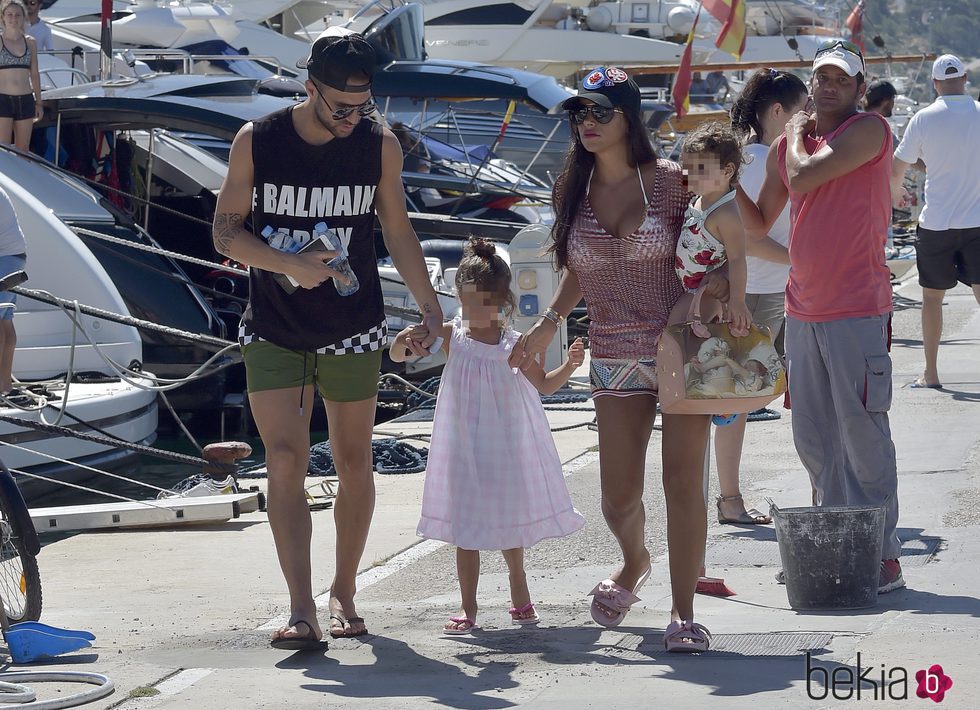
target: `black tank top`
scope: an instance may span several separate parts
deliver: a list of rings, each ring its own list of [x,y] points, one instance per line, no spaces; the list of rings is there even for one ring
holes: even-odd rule
[[[375,194],[381,175],[382,127],[369,119],[362,119],[348,138],[335,138],[320,146],[310,145],[295,132],[290,107],[254,122],[252,144],[254,171],[253,207],[248,228],[258,236],[267,225],[288,231],[297,241],[306,242],[312,237],[314,224],[323,221],[347,242],[350,264],[360,283],[359,291],[349,296],[339,296],[331,279],[314,289],[299,288],[289,295],[267,271],[250,267],[250,295],[243,319],[243,343],[256,336],[286,348],[338,354],[369,351],[383,347],[385,324],[383,302],[374,244]]]

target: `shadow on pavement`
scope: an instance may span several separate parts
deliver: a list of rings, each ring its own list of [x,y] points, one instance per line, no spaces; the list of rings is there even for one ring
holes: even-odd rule
[[[614,636],[595,627],[485,630],[475,635],[446,639],[446,644],[459,644],[453,660],[447,662],[423,656],[402,640],[374,637],[364,641],[374,650],[375,664],[345,666],[326,656],[297,654],[278,663],[276,667],[302,670],[308,678],[323,682],[304,684],[304,689],[340,697],[357,698],[430,698],[435,704],[471,710],[488,710],[513,707],[530,698],[520,698],[518,693],[496,696],[488,693],[519,689],[522,684],[513,677],[516,671],[534,674],[553,668],[577,666],[587,675],[589,667],[649,667],[652,672],[710,687],[715,696],[739,696],[783,690],[804,679],[806,673],[803,653],[808,649],[813,658],[830,652],[828,648],[795,648],[790,652],[764,656],[719,650],[703,656],[668,654],[663,647],[663,631],[640,627],[618,627]],[[535,683],[527,689],[537,693]]]
[[[488,662],[479,669],[475,676],[466,674],[461,667],[421,655],[404,641],[383,637],[369,637],[363,642],[374,650],[375,658],[374,666],[354,665],[342,665],[328,656],[305,654],[296,654],[276,664],[277,668],[302,670],[308,678],[323,683],[308,683],[301,686],[306,690],[342,697],[355,698],[431,698],[434,703],[464,710],[491,710],[513,707],[518,703],[502,698],[479,694],[514,688],[519,684],[509,676],[517,664],[513,662]]]

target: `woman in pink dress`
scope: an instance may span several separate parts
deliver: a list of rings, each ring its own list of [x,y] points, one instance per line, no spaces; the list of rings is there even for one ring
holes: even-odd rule
[[[554,187],[553,251],[563,275],[550,307],[514,348],[510,363],[524,367],[547,348],[560,322],[584,296],[590,318],[591,378],[598,425],[602,511],[621,548],[625,562],[592,590],[591,616],[600,626],[620,625],[652,570],[644,535],[645,511],[642,501],[646,451],[657,412],[656,354],[659,337],[683,289],[674,271],[675,253],[689,196],[679,164],[656,158],[641,116],[639,88],[622,69],[598,67],[586,75],[579,94],[561,104],[570,116],[573,137],[564,168]],[[711,417],[692,415],[663,416],[663,481],[667,506],[667,536],[673,608],[664,638],[667,651],[705,651],[711,642],[707,628],[694,622],[693,602],[706,541],[706,510],[702,487],[702,473]],[[706,294],[727,297],[727,282],[714,273],[707,277]]]
[[[514,308],[510,269],[489,241],[476,239],[468,242],[455,279],[462,315],[436,333],[448,357],[437,399],[418,533],[422,537],[446,541],[457,546],[457,569],[462,597],[461,611],[443,626],[445,634],[467,634],[476,627],[480,550],[502,550],[509,572],[512,606],[509,611],[513,624],[534,624],[539,620],[530,597],[523,565],[524,550],[546,538],[567,536],[584,526],[584,518],[574,509],[563,477],[562,468],[539,395],[555,393],[584,361],[584,346],[580,338],[570,346],[568,360],[560,367],[548,373],[537,360],[522,372],[508,365],[508,355],[520,335],[506,324]],[[415,325],[400,332],[389,350],[392,360],[397,362],[418,351],[429,330]]]

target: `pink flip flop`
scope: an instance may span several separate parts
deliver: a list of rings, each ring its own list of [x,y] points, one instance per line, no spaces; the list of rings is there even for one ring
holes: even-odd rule
[[[479,629],[474,620],[467,617],[450,617],[449,622],[457,625],[462,624],[467,624],[466,628],[458,628],[452,629],[445,626],[443,628],[443,633],[450,635],[465,635]]]
[[[664,631],[664,644],[667,652],[678,653],[693,653],[709,651],[711,636],[710,631],[702,625],[694,622],[681,620],[682,621],[672,621]]]
[[[601,626],[610,627],[618,626],[623,620],[633,604],[641,600],[637,594],[649,577],[652,571],[652,565],[639,578],[632,592],[610,579],[603,580],[589,593],[593,598],[590,611],[594,621]]]
[[[513,607],[508,610],[512,617],[512,624],[517,625],[526,625],[537,624],[540,620],[539,616],[535,611],[534,604],[531,602],[519,608]],[[529,617],[524,617],[523,615],[530,611],[534,613]]]

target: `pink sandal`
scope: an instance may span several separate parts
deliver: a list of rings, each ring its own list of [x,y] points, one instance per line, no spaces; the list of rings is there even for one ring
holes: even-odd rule
[[[680,653],[689,653],[704,652],[709,650],[711,639],[710,631],[702,625],[694,622],[680,620],[682,621],[672,621],[664,631],[664,644],[667,652]]]
[[[479,629],[479,628],[476,624],[475,620],[463,616],[459,617],[450,617],[448,622],[454,624],[458,627],[456,628],[449,628],[448,624],[443,627],[443,633],[450,635],[465,635]],[[458,628],[462,624],[466,624],[465,628]]]
[[[513,607],[508,610],[512,617],[512,624],[517,625],[529,625],[539,623],[540,619],[538,615],[535,611],[534,604],[530,602],[519,608]],[[532,612],[532,616],[524,617],[528,612]]]
[[[601,626],[610,627],[618,626],[623,620],[633,604],[641,600],[637,594],[649,577],[652,571],[652,565],[641,575],[632,591],[625,588],[610,579],[603,580],[589,593],[593,598],[590,611],[594,621]]]

